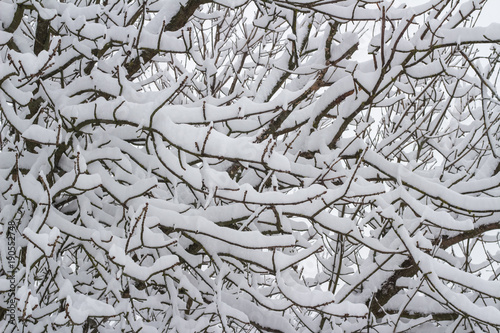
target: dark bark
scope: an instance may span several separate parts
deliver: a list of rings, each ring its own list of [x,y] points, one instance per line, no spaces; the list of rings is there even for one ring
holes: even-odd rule
[[[165,25],[164,31],[176,31],[182,28],[188,21],[194,13],[197,8],[202,4],[207,3],[207,1],[203,0],[188,0],[186,6],[181,6],[179,10],[175,16],[171,19],[169,23]],[[143,51],[139,56],[135,58],[124,66],[127,71],[127,78],[132,79],[135,74],[141,69],[141,63],[148,63],[159,53],[159,49],[149,49]]]
[[[384,316],[383,306],[404,287],[397,286],[397,282],[400,278],[413,276],[418,273],[419,267],[410,257],[403,262],[401,270],[395,271],[393,275],[386,280],[385,282],[374,295],[370,307],[370,312],[379,318]],[[488,231],[500,229],[500,222],[499,222],[489,224],[480,226],[472,230],[464,232],[452,237],[444,236],[433,241],[433,245],[438,245],[440,248],[445,249],[462,241],[476,237],[481,235]]]
[[[394,296],[403,288],[397,285],[397,282],[400,278],[405,277],[410,277],[415,275],[418,271],[418,267],[411,258],[405,260],[402,264],[402,269],[395,271],[393,275],[384,282],[384,283],[374,295],[370,305],[370,312],[374,314],[377,317],[383,317],[385,313],[384,314],[383,306]]]
[[[42,50],[48,50],[49,45],[50,33],[49,29],[50,27],[50,21],[44,19],[39,16],[38,18],[35,39],[34,48],[34,52],[37,56]]]

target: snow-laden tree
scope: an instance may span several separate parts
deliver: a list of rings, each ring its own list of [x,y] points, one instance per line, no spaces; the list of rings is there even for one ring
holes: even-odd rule
[[[500,97],[498,91],[500,24],[481,26],[480,13],[485,1],[430,0],[426,1],[329,0],[127,0],[1,0],[0,5],[0,110],[1,114],[0,179],[0,331],[17,331],[8,318],[11,275],[14,271],[17,329],[26,332],[308,332],[497,331],[500,327]],[[16,256],[9,255],[8,244],[15,238]]]

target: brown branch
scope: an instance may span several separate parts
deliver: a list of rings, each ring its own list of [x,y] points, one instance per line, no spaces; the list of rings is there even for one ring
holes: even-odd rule
[[[49,30],[50,26],[50,21],[44,19],[40,16],[38,16],[36,31],[34,47],[34,51],[35,55],[37,55],[43,50],[48,50],[49,46],[50,34]]]
[[[441,237],[434,240],[432,245],[438,245],[439,243],[440,248],[445,249],[462,241],[476,237],[486,232],[493,230],[500,230],[500,222],[496,222],[494,223],[482,225],[474,229],[467,231],[451,237],[445,235]]]
[[[419,268],[411,258],[407,258],[402,265],[403,269],[395,271],[393,275],[387,279],[384,283],[374,295],[370,306],[370,310],[376,317],[382,317],[384,314],[383,306],[404,287],[397,286],[397,281],[401,278],[414,276],[419,270]],[[452,237],[444,236],[437,238],[432,241],[433,245],[437,245],[442,249],[446,249],[453,245],[465,240],[476,237],[488,231],[500,229],[500,222],[493,223],[480,226],[472,230],[464,232]],[[453,314],[447,314],[447,316],[453,316]]]
[[[377,318],[383,317],[385,313],[383,307],[387,302],[401,290],[404,288],[400,286],[397,286],[397,282],[400,278],[405,277],[409,277],[413,276],[418,272],[419,268],[411,258],[407,258],[401,265],[402,269],[395,271],[394,274],[387,279],[373,296],[370,306],[370,312],[374,314]]]
[[[182,28],[189,20],[199,6],[208,2],[205,0],[188,0],[185,6],[181,6],[177,13],[164,28],[164,31],[176,31]],[[124,66],[127,71],[127,78],[132,79],[137,72],[141,69],[141,64],[150,62],[160,51],[157,49],[147,49],[142,52],[139,56],[135,58]]]

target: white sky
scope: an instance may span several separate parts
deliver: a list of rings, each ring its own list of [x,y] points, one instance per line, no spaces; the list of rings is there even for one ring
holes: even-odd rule
[[[498,0],[489,0],[486,4],[481,14],[480,19],[478,23],[478,25],[483,26],[485,26],[491,23],[500,23],[500,1]]]

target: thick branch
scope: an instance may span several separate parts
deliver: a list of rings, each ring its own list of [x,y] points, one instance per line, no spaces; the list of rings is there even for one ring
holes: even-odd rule
[[[36,32],[34,47],[34,52],[37,56],[42,50],[48,50],[49,44],[49,39],[50,35],[49,30],[50,26],[50,22],[49,20],[45,20],[41,17],[39,16],[38,18]]]
[[[177,13],[164,28],[164,31],[175,31],[181,29],[188,21],[194,13],[197,8],[202,4],[206,3],[206,0],[188,0],[185,6],[181,6]],[[158,54],[159,50],[155,49],[149,49],[142,52],[141,55],[135,58],[131,61],[125,65],[127,72],[127,76],[130,80],[141,68],[141,63],[147,63],[151,61],[153,57]]]
[[[403,277],[412,277],[417,273],[419,269],[412,259],[409,258],[402,263],[403,269],[397,271],[390,277],[385,282],[374,295],[370,310],[378,317],[384,316],[383,306],[404,287],[397,286],[397,281]],[[498,222],[480,226],[472,230],[464,232],[452,237],[443,236],[432,241],[434,245],[439,245],[440,248],[445,249],[462,241],[476,237],[488,231],[500,229],[500,222]]]

